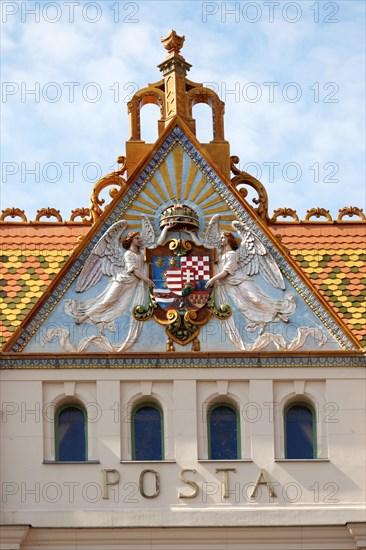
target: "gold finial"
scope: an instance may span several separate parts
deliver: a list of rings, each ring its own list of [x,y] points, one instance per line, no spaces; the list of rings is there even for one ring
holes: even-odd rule
[[[185,40],[185,36],[178,36],[175,30],[171,30],[169,34],[165,38],[161,38],[161,41],[164,47],[168,52],[170,55],[170,53],[174,53],[179,54],[181,49],[183,48],[183,45]]]

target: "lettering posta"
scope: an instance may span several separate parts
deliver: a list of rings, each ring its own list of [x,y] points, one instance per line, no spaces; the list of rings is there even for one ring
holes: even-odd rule
[[[238,497],[238,484],[235,475],[237,472],[236,468],[216,468],[215,472],[219,475],[217,482],[213,481],[200,481],[197,476],[197,471],[193,468],[184,468],[179,473],[179,480],[183,483],[181,487],[177,488],[177,495],[179,499],[193,499],[197,497],[203,492],[202,499],[204,503],[211,497],[219,493],[222,500],[227,499],[234,495]],[[160,493],[161,482],[159,473],[155,470],[151,469],[145,469],[140,472],[138,479],[138,488],[141,496],[146,499],[150,499],[157,498]],[[239,493],[248,494],[251,500],[258,498],[259,487],[263,485],[267,487],[269,497],[273,499],[277,497],[273,486],[279,484],[271,482],[265,469],[260,469],[255,481],[249,481],[239,487]],[[120,472],[116,469],[101,469],[102,483],[102,499],[110,499],[109,491],[111,487],[118,485],[121,481],[121,477]],[[149,484],[149,489],[145,486]]]

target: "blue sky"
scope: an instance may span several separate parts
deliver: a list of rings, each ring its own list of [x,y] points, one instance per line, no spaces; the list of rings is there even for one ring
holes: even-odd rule
[[[365,78],[365,2],[356,0],[336,1],[250,1],[246,2],[152,1],[122,2],[112,1],[38,2],[2,0],[2,115],[1,119],[2,153],[1,209],[16,206],[24,209],[29,219],[34,219],[37,209],[49,206],[58,208],[66,220],[74,208],[88,205],[91,188],[98,178],[116,168],[115,159],[125,152],[125,142],[129,137],[127,102],[138,89],[162,77],[157,67],[166,55],[159,39],[173,29],[187,37],[182,53],[192,66],[188,78],[213,88],[225,103],[225,135],[231,146],[231,153],[240,157],[240,166],[261,180],[268,190],[270,211],[282,206],[294,208],[303,219],[307,209],[318,206],[328,209],[334,218],[343,206],[365,207],[365,114],[364,110]],[[142,133],[148,143],[157,139],[157,107],[148,105],[144,109]],[[198,139],[207,142],[211,133],[208,106],[197,107]]]

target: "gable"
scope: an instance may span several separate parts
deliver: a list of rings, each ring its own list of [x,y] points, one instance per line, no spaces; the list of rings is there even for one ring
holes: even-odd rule
[[[280,268],[285,284],[285,289],[274,288],[259,274],[250,276],[239,305],[233,301],[228,288],[225,295],[232,310],[231,322],[213,315],[199,328],[197,340],[200,351],[234,352],[239,351],[305,351],[354,349],[354,343],[345,330],[337,324],[313,288],[305,283],[296,267],[270,233],[247,207],[236,191],[211,165],[192,136],[178,125],[165,134],[143,168],[129,184],[127,189],[95,230],[88,243],[76,258],[69,261],[64,271],[53,284],[49,296],[34,313],[17,340],[13,342],[10,350],[43,353],[82,352],[124,352],[123,344],[131,326],[131,308],[127,307],[115,320],[116,326],[114,331],[108,329],[101,335],[98,325],[88,322],[77,324],[65,307],[66,303],[78,301],[84,303],[84,296],[75,292],[78,277],[94,247],[112,225],[119,220],[127,221],[127,231],[140,230],[142,214],[149,217],[157,237],[159,233],[159,218],[164,209],[176,201],[184,202],[197,213],[199,221],[199,236],[202,242],[209,222],[215,214],[220,214],[220,230],[232,230],[231,221],[238,220],[245,223],[251,234],[259,240]],[[147,341],[151,352],[166,352],[166,326],[150,319],[140,323],[138,336],[128,350],[137,353],[146,351]],[[85,300],[99,300],[108,285],[108,277],[103,276],[99,282],[85,294]],[[254,291],[254,300],[267,304],[270,314],[265,316],[263,306],[255,306],[248,296]],[[174,343],[176,351],[190,352],[191,347],[179,340]],[[231,331],[237,331],[236,340],[230,337]],[[180,238],[177,234],[171,233],[171,237]],[[194,338],[188,342],[197,345]],[[289,305],[292,299],[296,307]]]

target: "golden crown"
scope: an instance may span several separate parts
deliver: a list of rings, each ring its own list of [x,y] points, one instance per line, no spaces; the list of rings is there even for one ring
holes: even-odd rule
[[[160,216],[160,227],[161,229],[166,226],[169,226],[169,230],[181,230],[186,229],[190,231],[196,231],[199,227],[199,220],[198,216],[194,210],[189,205],[180,203],[176,203],[165,208]]]

